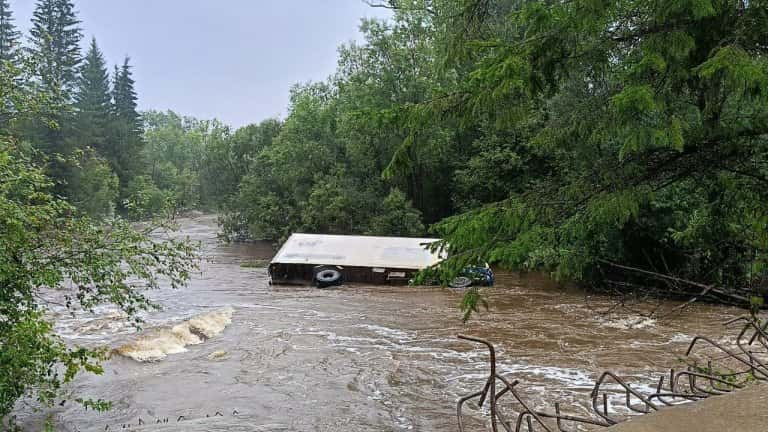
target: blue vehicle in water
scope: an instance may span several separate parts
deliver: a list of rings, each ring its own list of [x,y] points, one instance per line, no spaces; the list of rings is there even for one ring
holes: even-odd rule
[[[464,268],[460,274],[451,281],[450,286],[454,288],[466,288],[472,286],[492,286],[495,281],[494,274],[491,268],[487,264],[483,267],[479,266],[471,266]]]

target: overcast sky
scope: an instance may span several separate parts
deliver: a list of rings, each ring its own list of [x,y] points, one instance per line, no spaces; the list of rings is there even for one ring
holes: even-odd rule
[[[84,46],[94,36],[110,64],[121,63],[125,55],[130,56],[137,84],[140,109],[171,109],[182,114],[203,118],[216,117],[237,127],[276,116],[285,117],[290,86],[299,82],[323,80],[335,70],[338,45],[353,40],[363,40],[357,28],[362,17],[386,17],[386,10],[367,6],[362,0],[74,0],[85,36]],[[27,33],[35,2],[31,0],[10,0],[17,26]]]

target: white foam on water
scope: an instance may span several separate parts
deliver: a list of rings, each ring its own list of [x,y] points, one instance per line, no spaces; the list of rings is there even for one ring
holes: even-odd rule
[[[361,324],[354,327],[369,329],[374,333],[375,337],[357,336],[348,336],[340,335],[335,332],[314,327],[296,327],[293,334],[309,336],[317,336],[325,338],[331,346],[346,350],[354,349],[356,353],[362,350],[374,350],[379,352],[383,350],[391,352],[409,352],[426,354],[438,359],[458,358],[463,360],[468,354],[437,346],[428,346],[412,345],[416,341],[437,343],[447,341],[452,343],[452,339],[416,339],[416,332],[408,332],[375,325]],[[477,355],[482,355],[483,351],[478,351]],[[475,357],[473,352],[469,357]]]
[[[140,362],[149,362],[162,360],[169,355],[187,351],[186,346],[199,344],[221,333],[231,322],[234,310],[230,307],[194,316],[188,320],[169,328],[164,328],[153,330],[131,342],[116,348],[113,352]]]
[[[651,327],[655,327],[657,321],[654,319],[643,317],[638,318],[622,318],[600,321],[600,325],[607,327],[626,330],[629,329],[639,329]]]
[[[56,323],[55,325],[56,333],[63,338],[73,340],[103,340],[111,335],[127,331],[131,327],[131,323],[128,319],[128,315],[122,311],[110,310],[75,316],[64,315],[55,319]]]
[[[686,334],[678,332],[679,333],[676,333],[670,338],[669,343],[690,343],[693,338],[693,336]]]
[[[515,364],[502,364],[498,365],[498,369],[501,374],[506,377],[537,376],[561,382],[572,388],[582,388],[593,387],[595,378],[594,375],[588,371],[579,369],[538,365],[532,365],[524,363],[519,363]],[[481,382],[488,378],[487,363],[478,363],[474,365],[474,369],[481,370],[481,372],[464,373],[446,378],[447,381]]]
[[[365,328],[381,336],[395,338],[402,342],[402,341],[412,339],[415,335],[415,333],[391,328],[377,325],[369,324],[359,324],[355,327]]]
[[[77,333],[84,334],[89,334],[101,332],[105,330],[111,330],[113,331],[127,325],[125,321],[129,318],[126,313],[118,311],[114,311],[105,315],[105,316],[87,320],[79,324],[74,328]]]
[[[507,364],[500,367],[502,373],[514,376],[525,374],[540,376],[569,384],[570,386],[579,387],[591,386],[594,382],[593,376],[587,371],[578,369],[535,365],[521,363],[519,364]]]

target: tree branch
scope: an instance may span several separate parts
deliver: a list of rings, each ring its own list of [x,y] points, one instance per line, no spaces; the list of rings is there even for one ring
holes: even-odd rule
[[[629,266],[620,264],[599,258],[597,261],[615,268],[633,272],[646,275],[656,279],[672,281],[700,288],[703,290],[688,302],[691,303],[712,292],[714,292],[722,295],[748,304],[750,299],[735,293],[729,292],[721,288],[718,288],[714,285],[708,285],[670,275],[667,275],[651,271]]]

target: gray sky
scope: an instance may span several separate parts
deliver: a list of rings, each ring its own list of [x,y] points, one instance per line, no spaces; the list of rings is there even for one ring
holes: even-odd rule
[[[236,127],[277,116],[284,117],[291,85],[300,82],[323,80],[334,71],[337,59],[337,46],[352,40],[363,40],[357,28],[362,17],[387,17],[386,10],[367,6],[360,0],[74,0],[85,36],[84,45],[94,36],[110,64],[121,63],[124,56],[131,56],[141,109],[171,109],[182,114],[203,118],[218,118]],[[35,2],[31,0],[10,0],[17,26],[27,34]]]

